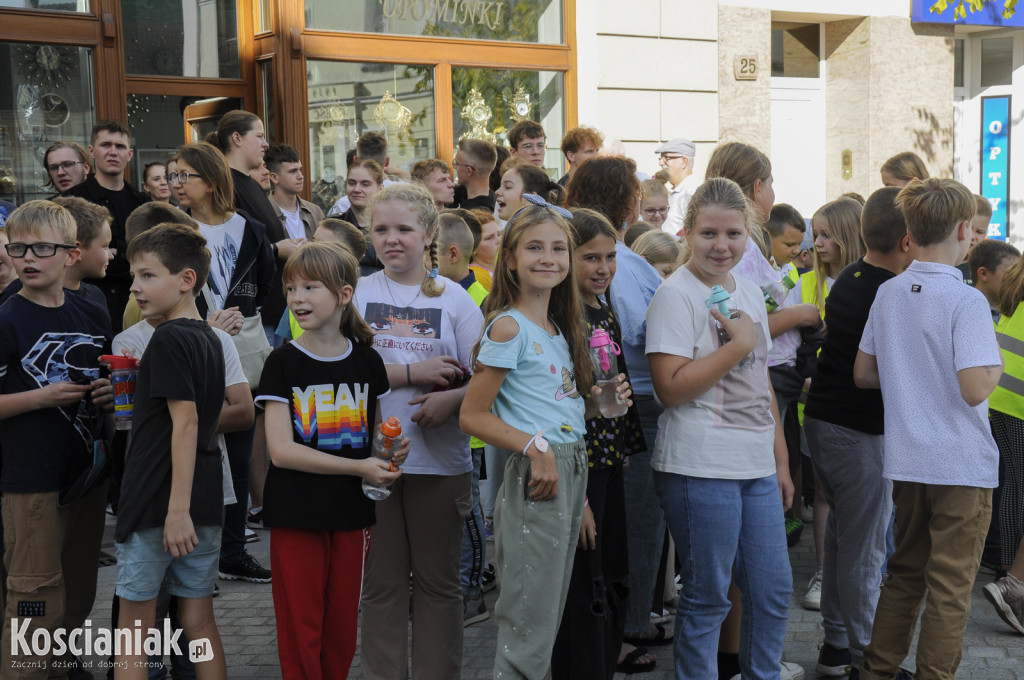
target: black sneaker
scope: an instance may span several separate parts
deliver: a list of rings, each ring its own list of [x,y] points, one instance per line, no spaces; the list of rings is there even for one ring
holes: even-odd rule
[[[497,585],[496,573],[493,565],[489,565],[482,571],[481,584],[482,592],[488,592],[494,589]]]
[[[904,668],[900,667],[896,676],[894,680],[913,680],[915,674]]]
[[[851,673],[851,656],[848,648],[840,649],[823,642],[819,648],[820,649],[819,658],[815,669],[818,674],[830,677],[842,677]]]
[[[263,566],[247,552],[243,552],[240,558],[232,560],[219,559],[219,578],[226,580],[241,580],[253,583],[271,583],[271,571]]]
[[[263,528],[262,508],[256,512],[249,512],[247,516],[247,526],[254,529],[259,529]]]

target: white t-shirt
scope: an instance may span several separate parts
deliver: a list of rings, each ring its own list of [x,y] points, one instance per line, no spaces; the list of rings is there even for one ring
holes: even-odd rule
[[[285,219],[285,227],[289,238],[296,239],[306,237],[304,224],[301,218],[301,209],[298,209],[294,212],[289,212],[279,205],[278,206]]]
[[[652,464],[655,470],[703,478],[734,479],[758,479],[774,474],[774,420],[770,413],[771,399],[766,362],[771,343],[763,297],[759,288],[749,280],[735,276],[736,289],[731,294],[734,305],[751,316],[760,331],[751,366],[734,368],[710,390],[691,401],[665,410],[659,419]],[[700,281],[684,266],[668,277],[655,294],[647,313],[647,354],[664,353],[699,360],[716,351],[720,346],[714,320],[706,305],[712,290]]]
[[[199,223],[200,232],[207,240],[207,246],[211,253],[211,266],[208,281],[216,309],[223,309],[226,298],[230,291],[231,281],[236,267],[245,229],[245,220],[239,213],[234,213],[224,224],[213,226]]]
[[[156,329],[148,321],[144,320],[117,334],[111,344],[112,353],[116,355],[128,355],[141,358]],[[211,328],[221,342],[225,364],[225,387],[243,383],[247,383],[234,342],[229,334],[219,328]],[[237,502],[233,486],[224,433],[217,433],[216,440],[221,452],[222,478],[222,488],[224,495],[224,506],[231,505]]]
[[[421,285],[408,286],[386,279],[384,271],[380,271],[359,279],[353,303],[375,333],[374,348],[387,364],[406,365],[437,356],[456,356],[464,367],[470,366],[472,350],[483,330],[483,317],[478,306],[459,284],[440,275],[436,280],[445,287],[440,297],[429,297],[420,291]],[[429,386],[416,385],[393,388],[380,402],[383,419],[396,415],[401,421],[404,435],[411,440],[410,454],[402,470],[408,473],[452,476],[472,471],[468,436],[459,429],[457,414],[440,427],[421,429],[412,422],[411,416],[420,408],[420,404],[410,405],[409,400],[431,391]]]
[[[351,202],[346,193],[343,193],[330,209],[327,214],[329,216],[334,216],[342,214],[348,211],[351,207]],[[401,183],[385,177],[381,185],[382,188],[395,184]]]
[[[987,488],[997,487],[999,453],[990,430],[987,399],[973,408],[962,399],[957,373],[966,368],[1001,365],[1001,357],[987,301],[981,292],[965,284],[958,268],[933,262],[914,261],[905,272],[880,285],[858,349],[877,358],[885,412],[884,463],[883,474],[887,479],[941,485],[960,485]]]
[[[677,185],[673,187],[670,182],[666,182],[666,188],[669,192],[669,211],[665,221],[662,226],[663,231],[675,236],[682,230],[686,211],[690,200],[701,183],[697,175],[691,174],[685,178]]]

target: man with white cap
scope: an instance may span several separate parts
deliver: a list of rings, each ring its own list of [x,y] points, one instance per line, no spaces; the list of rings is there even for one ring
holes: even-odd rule
[[[660,154],[659,165],[668,172],[669,178],[665,185],[669,192],[669,210],[667,218],[663,226],[663,230],[674,235],[682,230],[687,204],[701,182],[693,173],[695,146],[693,142],[684,138],[673,138],[657,148],[654,152]]]

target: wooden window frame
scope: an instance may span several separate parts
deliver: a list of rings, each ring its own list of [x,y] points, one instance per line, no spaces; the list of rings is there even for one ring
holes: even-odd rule
[[[308,168],[310,161],[308,143],[308,96],[306,84],[306,60],[409,64],[432,67],[434,71],[436,146],[438,157],[451,163],[455,144],[451,109],[452,91],[452,68],[465,67],[564,72],[564,124],[567,131],[578,124],[578,89],[576,55],[576,0],[562,0],[564,43],[556,45],[337,31],[305,28],[304,2],[271,0],[271,32],[257,35],[254,42],[255,60],[274,56],[276,123],[275,137],[298,148]]]
[[[125,68],[121,0],[92,0],[90,12],[84,13],[18,8],[0,8],[0,40],[7,42],[26,42],[68,45],[88,48],[93,51],[93,72],[96,118],[127,121],[127,94],[211,97],[238,97],[251,109],[256,106],[253,3],[259,0],[237,0],[240,77],[233,79],[166,77],[146,75],[126,75]]]

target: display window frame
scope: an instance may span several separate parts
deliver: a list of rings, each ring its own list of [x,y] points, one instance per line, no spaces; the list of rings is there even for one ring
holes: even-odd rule
[[[336,31],[319,29],[306,29],[302,3],[270,0],[272,30],[255,36],[255,59],[275,58],[274,89],[276,94],[275,137],[296,146],[308,165],[308,94],[306,84],[306,60],[366,62],[424,66],[433,69],[437,155],[451,163],[456,142],[451,108],[453,67],[556,71],[564,73],[564,124],[566,131],[577,125],[576,0],[562,0],[564,42],[560,44],[543,44]],[[548,148],[557,148],[561,139],[547,139]]]

